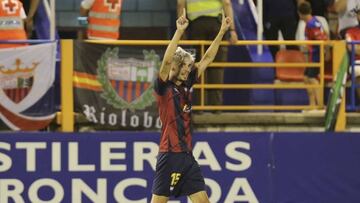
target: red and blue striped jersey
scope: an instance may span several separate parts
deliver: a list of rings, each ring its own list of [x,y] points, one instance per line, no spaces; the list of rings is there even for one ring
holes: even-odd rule
[[[197,69],[193,69],[190,73],[187,80],[183,84],[179,86],[169,80],[165,82],[158,78],[155,81],[155,85],[154,87],[158,105],[160,119],[162,123],[162,127],[160,141],[159,152],[192,152],[192,134],[191,111],[191,96],[192,88],[193,84],[197,81]]]
[[[305,36],[307,40],[326,40],[328,39],[327,35],[324,30],[320,22],[314,16],[307,22],[306,23],[305,32]],[[310,46],[309,47],[309,62],[319,62],[320,60],[320,49],[318,45],[312,45]]]

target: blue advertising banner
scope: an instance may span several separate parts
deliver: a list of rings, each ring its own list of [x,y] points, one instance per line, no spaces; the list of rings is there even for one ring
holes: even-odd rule
[[[329,203],[336,202],[360,202],[360,177],[358,173],[360,169],[360,136],[352,134],[325,134],[321,133],[307,134],[233,133],[197,133],[194,137],[194,143],[193,154],[202,168],[206,183],[210,202],[216,203],[261,202],[269,203],[274,202],[324,202]],[[154,173],[158,148],[159,132],[100,132],[96,133],[75,133],[71,134],[57,133],[34,133],[0,134],[0,203],[13,202],[17,203],[30,202],[38,203],[47,202],[55,203],[59,202],[76,203],[94,202],[99,203],[128,202],[145,203],[150,202],[152,181]],[[168,201],[172,203],[187,203],[191,201],[185,198]]]
[[[360,146],[360,134],[341,134],[317,133],[300,135],[287,133],[285,134],[276,134],[272,144],[273,148],[274,166],[273,174],[274,186],[274,202],[294,202],[349,203],[360,202]]]

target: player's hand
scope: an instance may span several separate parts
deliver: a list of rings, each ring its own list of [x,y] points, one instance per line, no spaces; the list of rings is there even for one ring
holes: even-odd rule
[[[224,11],[222,11],[222,23],[221,28],[220,30],[224,32],[226,32],[229,28],[231,24],[232,20],[230,17],[226,17],[224,13]]]
[[[186,11],[184,7],[182,15],[177,19],[176,24],[178,30],[182,30],[182,31],[186,30],[187,26],[188,28],[189,23],[188,19],[186,17]]]

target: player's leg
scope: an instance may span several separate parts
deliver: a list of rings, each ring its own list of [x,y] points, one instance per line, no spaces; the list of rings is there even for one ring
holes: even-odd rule
[[[169,198],[165,196],[154,195],[154,193],[152,196],[151,203],[167,203]]]
[[[171,160],[171,157],[169,153],[159,153],[157,159],[155,175],[154,177],[152,189],[152,196],[151,203],[167,203],[169,199],[170,193],[169,189],[170,187],[170,169],[172,168],[170,160]]]
[[[195,193],[191,195],[189,195],[189,197],[192,202],[193,203],[210,203],[209,199],[208,198],[207,193],[205,191],[202,191]]]

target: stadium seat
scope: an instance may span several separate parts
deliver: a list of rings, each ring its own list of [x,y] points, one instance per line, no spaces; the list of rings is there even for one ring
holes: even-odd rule
[[[276,67],[276,79],[281,81],[285,81],[294,82],[304,81],[304,71],[305,67],[293,68],[281,67]],[[297,50],[279,50],[276,55],[276,63],[306,63],[306,60],[304,55],[301,51]]]

